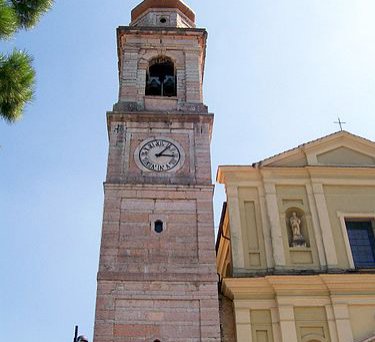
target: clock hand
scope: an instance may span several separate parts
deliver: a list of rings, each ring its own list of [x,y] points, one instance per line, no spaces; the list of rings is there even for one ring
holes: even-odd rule
[[[155,155],[157,157],[175,157],[175,155],[171,154],[163,154],[160,153]]]
[[[171,146],[169,143],[166,148],[159,153],[154,156],[158,157],[161,156],[164,152],[170,148]]]

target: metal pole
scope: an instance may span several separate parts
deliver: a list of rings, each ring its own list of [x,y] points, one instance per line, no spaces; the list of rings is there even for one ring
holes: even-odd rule
[[[78,338],[78,326],[75,326],[75,331],[74,338],[73,342],[77,342]]]

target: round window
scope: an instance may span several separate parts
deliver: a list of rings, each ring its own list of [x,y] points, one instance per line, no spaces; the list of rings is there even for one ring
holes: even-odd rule
[[[165,24],[167,21],[167,19],[163,17],[161,18],[160,19],[160,23]]]

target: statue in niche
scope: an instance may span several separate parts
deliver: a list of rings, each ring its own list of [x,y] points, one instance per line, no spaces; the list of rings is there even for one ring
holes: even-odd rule
[[[290,218],[289,217],[289,221],[293,236],[292,237],[292,247],[306,247],[306,241],[304,237],[301,232],[301,219],[298,217],[296,212],[293,212]]]

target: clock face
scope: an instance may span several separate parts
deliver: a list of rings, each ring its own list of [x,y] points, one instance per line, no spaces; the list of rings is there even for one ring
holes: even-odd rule
[[[166,138],[152,138],[154,139],[149,139],[143,142],[136,151],[136,160],[138,165],[150,171],[157,172],[163,172],[174,171],[182,165],[182,148],[178,143]]]

